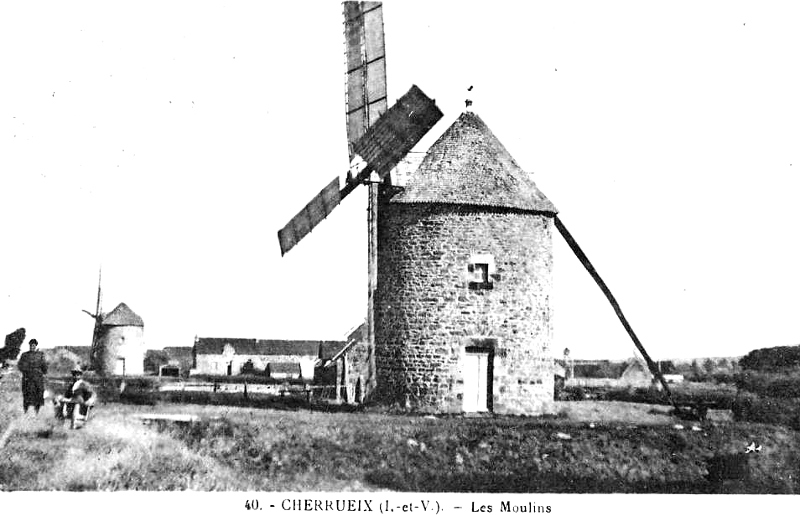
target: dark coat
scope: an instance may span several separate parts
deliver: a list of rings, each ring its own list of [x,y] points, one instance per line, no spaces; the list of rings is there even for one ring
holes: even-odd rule
[[[28,351],[22,354],[18,361],[18,367],[22,374],[22,383],[23,403],[25,407],[30,406],[34,406],[41,407],[44,403],[44,377],[47,372],[47,367],[44,352],[38,351]]]

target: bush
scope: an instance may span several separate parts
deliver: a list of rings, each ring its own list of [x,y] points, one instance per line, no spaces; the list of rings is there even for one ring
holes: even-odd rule
[[[710,376],[713,382],[719,384],[736,384],[736,374],[730,371],[721,371],[714,373]]]
[[[565,386],[560,393],[558,400],[571,401],[578,401],[586,399],[586,394],[584,388],[579,386]]]

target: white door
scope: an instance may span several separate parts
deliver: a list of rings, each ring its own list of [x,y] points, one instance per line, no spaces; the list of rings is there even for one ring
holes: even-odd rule
[[[484,352],[466,352],[464,362],[464,379],[463,412],[484,412],[488,411],[487,397],[489,380],[488,375],[488,353]]]
[[[120,375],[124,376],[125,374],[125,358],[117,358],[116,365],[114,373],[116,375]]]

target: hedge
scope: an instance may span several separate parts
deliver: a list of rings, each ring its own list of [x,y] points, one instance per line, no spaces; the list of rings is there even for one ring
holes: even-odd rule
[[[777,347],[757,349],[750,352],[739,360],[739,364],[741,368],[745,370],[766,371],[776,371],[791,368],[800,367],[800,346],[783,346]]]
[[[761,396],[747,392],[740,392],[734,401],[731,409],[735,420],[742,421],[783,425],[795,429],[800,429],[800,399],[781,398]]]
[[[737,376],[736,383],[737,387],[741,390],[764,396],[778,398],[796,398],[800,397],[800,371],[795,371],[785,374],[770,372],[746,371]]]

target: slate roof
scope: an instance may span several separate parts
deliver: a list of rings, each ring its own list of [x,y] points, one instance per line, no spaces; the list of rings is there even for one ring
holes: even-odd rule
[[[102,325],[109,326],[134,326],[143,327],[144,325],[142,318],[134,312],[123,302],[118,305],[114,310],[104,316],[102,320]]]
[[[285,362],[269,362],[268,365],[268,370],[270,374],[280,373],[289,374],[293,374],[300,375],[301,371],[299,363]]]
[[[196,354],[222,354],[225,344],[231,344],[236,354],[245,355],[282,355],[319,357],[321,346],[323,353],[329,353],[335,348],[334,355],[346,342],[340,341],[279,340],[246,339],[238,338],[208,338],[202,337],[197,339],[194,348]]]
[[[649,374],[648,366],[637,358],[630,358],[624,361],[620,361],[596,360],[595,362],[587,361],[578,362],[574,363],[574,377],[579,378],[598,378],[619,379],[625,376],[627,371],[628,375],[637,371]]]
[[[557,213],[557,209],[537,187],[532,179],[516,162],[479,116],[472,112],[464,112],[431,147],[418,169],[411,177],[405,189],[393,197],[390,202],[397,203],[439,203],[478,206],[510,208],[536,212]]]

